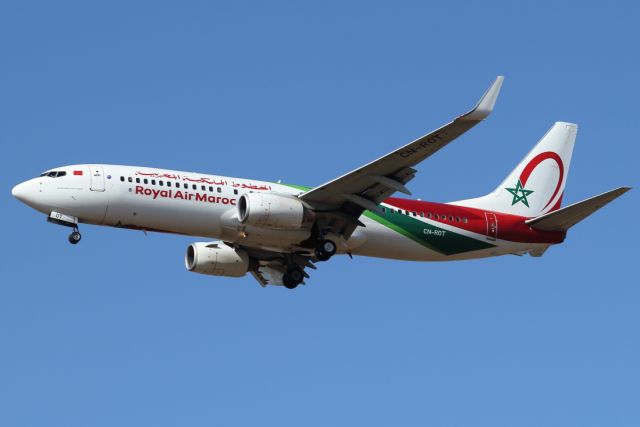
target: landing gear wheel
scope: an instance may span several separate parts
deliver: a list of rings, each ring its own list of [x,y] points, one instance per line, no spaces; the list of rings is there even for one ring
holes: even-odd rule
[[[75,245],[75,244],[79,243],[81,239],[81,235],[79,231],[78,230],[74,230],[69,236],[68,239],[70,243]]]
[[[315,252],[316,258],[320,261],[326,261],[330,259],[336,252],[337,248],[335,243],[330,240],[321,240],[316,247]]]
[[[297,287],[304,279],[304,274],[301,268],[295,267],[291,267],[284,273],[282,281],[284,286],[289,289],[293,289]]]

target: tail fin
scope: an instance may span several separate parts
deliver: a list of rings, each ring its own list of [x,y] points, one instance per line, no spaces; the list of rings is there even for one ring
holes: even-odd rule
[[[568,173],[577,131],[577,124],[562,122],[556,122],[504,181],[491,193],[483,197],[455,202],[455,204],[528,217],[536,217],[556,210],[560,208]]]
[[[631,189],[629,187],[621,187],[558,210],[526,221],[532,228],[545,231],[566,231],[573,226]]]

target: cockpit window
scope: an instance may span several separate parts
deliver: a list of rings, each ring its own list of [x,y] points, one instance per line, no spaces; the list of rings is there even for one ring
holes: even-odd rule
[[[66,175],[66,172],[64,171],[50,171],[41,174],[40,177],[44,177],[45,176],[54,178],[61,177]]]

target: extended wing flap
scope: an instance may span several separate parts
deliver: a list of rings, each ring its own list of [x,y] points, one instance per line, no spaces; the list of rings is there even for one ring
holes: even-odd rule
[[[309,257],[298,254],[290,253],[286,256],[282,253],[247,247],[243,247],[257,263],[250,273],[263,288],[268,285],[283,286],[283,276],[287,268],[288,263],[293,263],[301,269],[305,278],[310,278],[304,268],[316,269],[317,268]]]
[[[526,221],[532,228],[543,231],[566,231],[573,226],[631,189],[628,187],[621,187],[616,189],[612,190],[558,210]]]

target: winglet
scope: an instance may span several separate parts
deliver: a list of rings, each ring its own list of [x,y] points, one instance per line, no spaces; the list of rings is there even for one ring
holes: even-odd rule
[[[479,121],[483,120],[490,115],[495,105],[505,76],[497,76],[495,80],[476,105],[472,110],[460,117],[460,119],[467,120],[475,120]]]

